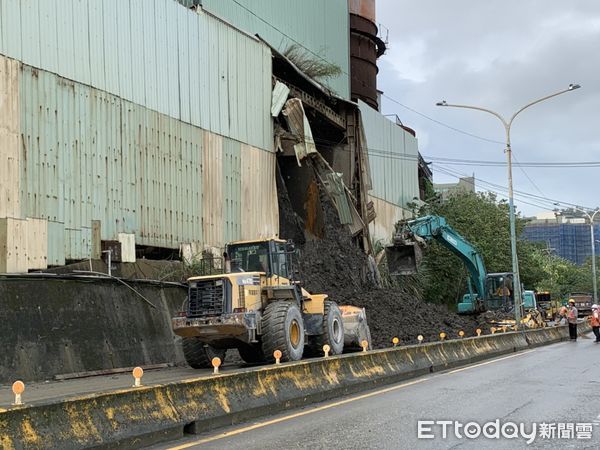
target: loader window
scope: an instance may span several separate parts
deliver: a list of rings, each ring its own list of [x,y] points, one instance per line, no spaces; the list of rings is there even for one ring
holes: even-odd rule
[[[268,244],[266,241],[265,243],[253,244],[242,244],[232,245],[228,247],[228,253],[231,263],[232,272],[261,272],[270,273],[269,253]]]
[[[273,273],[282,277],[286,278],[290,278],[289,274],[288,261],[288,256],[287,251],[286,244],[282,243],[275,243],[275,251],[273,255]]]

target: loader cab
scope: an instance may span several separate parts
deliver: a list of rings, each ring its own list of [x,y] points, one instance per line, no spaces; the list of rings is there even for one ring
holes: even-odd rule
[[[274,275],[290,279],[293,275],[293,263],[292,258],[294,251],[293,243],[287,241],[276,239],[270,239],[272,240],[235,242],[227,245],[225,253],[225,258],[229,262],[230,272],[264,272],[269,276]]]
[[[513,273],[491,273],[486,276],[486,308],[490,310],[509,309],[514,302],[514,292]]]

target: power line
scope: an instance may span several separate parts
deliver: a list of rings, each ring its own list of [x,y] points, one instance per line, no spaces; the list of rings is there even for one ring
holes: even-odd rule
[[[526,177],[530,182],[535,189],[539,192],[541,196],[545,196],[545,195],[538,186],[528,174],[522,166],[519,166],[519,168]],[[514,150],[512,153],[512,157],[517,164],[518,162],[518,161],[515,155]]]
[[[563,205],[578,206],[582,206],[577,204],[576,204],[533,194],[517,190],[513,190],[515,197],[519,196],[528,198],[528,200],[546,204],[544,207],[558,203]],[[465,174],[438,164],[434,164],[441,172],[459,178],[468,177],[470,176]],[[488,185],[496,189],[498,189],[506,193],[508,192],[508,188],[479,178],[475,178],[484,185]],[[589,209],[595,209],[588,207],[583,207]]]
[[[492,188],[493,184],[486,182],[485,181],[475,177],[475,180],[481,184],[487,185],[486,190],[503,196],[507,196],[507,189]],[[518,195],[513,195],[518,202],[539,208],[544,209],[548,208],[549,204],[544,204],[532,201],[529,199],[526,200]],[[436,170],[458,179],[463,178],[463,176],[454,174],[446,170],[442,167],[436,164]]]
[[[500,144],[504,145],[505,143],[487,138],[479,136],[474,134],[457,128],[440,121],[418,111],[396,100],[384,93],[381,94],[381,95],[396,104],[422,117],[448,129],[477,139],[491,143]]]
[[[545,168],[593,168],[600,167],[600,161],[531,161],[525,162],[517,161],[515,156],[514,167]],[[442,162],[448,165],[457,165],[486,167],[506,167],[506,161],[466,159],[441,157],[422,154],[422,159],[434,162]],[[393,159],[418,160],[419,156],[399,153],[389,150],[368,146],[366,148],[371,156],[382,157],[389,157]],[[335,141],[319,138],[313,138],[317,144],[331,145],[335,146],[340,144],[342,141]],[[335,151],[350,151],[343,148],[339,148]]]

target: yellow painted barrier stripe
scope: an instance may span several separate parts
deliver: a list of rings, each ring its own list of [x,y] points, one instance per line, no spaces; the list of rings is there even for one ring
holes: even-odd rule
[[[308,410],[281,417],[234,430],[210,437],[198,440],[178,446],[170,447],[169,450],[182,450],[196,445],[200,445],[236,435],[256,429],[271,425],[328,409],[355,401],[392,391],[429,380],[429,378],[423,378],[384,389],[372,392],[358,396],[325,405]]]
[[[181,450],[234,436],[257,429],[297,418],[360,400],[400,389],[427,381],[433,378],[427,377],[371,392],[347,399],[335,402],[308,410],[269,420],[216,435],[169,448],[169,450]],[[447,372],[439,375],[446,375],[502,361],[507,359],[522,356],[537,350],[530,350],[499,358]]]

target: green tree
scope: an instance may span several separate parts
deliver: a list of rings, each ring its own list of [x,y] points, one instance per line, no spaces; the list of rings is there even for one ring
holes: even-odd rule
[[[431,214],[443,216],[452,227],[476,247],[482,255],[488,272],[510,272],[512,268],[508,211],[507,201],[499,200],[493,193],[464,193],[455,194],[445,201],[435,198],[419,211],[419,215]],[[436,242],[432,242],[425,252],[420,272],[425,287],[424,298],[428,301],[453,305],[467,292],[467,275],[465,267],[456,256]],[[534,288],[546,275],[539,252],[539,248],[534,244],[524,241],[518,241],[517,251],[519,258],[521,279],[527,288]],[[520,218],[516,218],[517,233],[520,234],[526,222]]]

